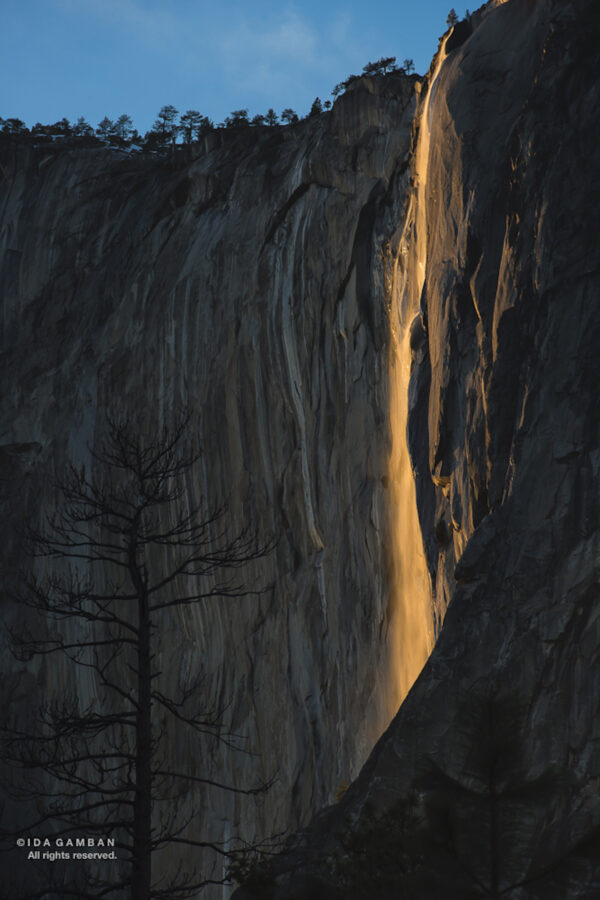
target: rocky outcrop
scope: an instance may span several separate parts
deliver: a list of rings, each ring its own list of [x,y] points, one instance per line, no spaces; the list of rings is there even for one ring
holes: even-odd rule
[[[436,648],[400,711],[341,804],[321,816],[275,865],[267,882],[273,898],[438,897],[589,898],[600,892],[598,779],[600,775],[598,700],[599,500],[600,453],[597,410],[599,313],[597,136],[593,113],[598,101],[599,52],[596,11],[592,2],[509,0],[488,5],[443,40],[421,94],[412,158],[412,194],[392,247],[397,261],[396,294],[401,309],[420,310],[411,327],[413,360],[410,388],[409,434],[427,559],[440,605],[449,607]],[[249,885],[239,896],[267,896]]]

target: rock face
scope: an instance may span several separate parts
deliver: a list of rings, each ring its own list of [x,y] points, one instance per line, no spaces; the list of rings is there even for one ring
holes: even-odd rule
[[[597,174],[598,34],[593,0],[494,0],[445,36],[424,84],[397,76],[361,80],[328,114],[293,128],[210,137],[196,159],[176,166],[94,152],[4,149],[1,217],[3,305],[2,467],[7,522],[37,515],[55,502],[47,477],[70,458],[89,467],[108,406],[129,413],[142,406],[158,425],[178,406],[188,407],[203,456],[189,494],[228,504],[232,522],[279,538],[273,556],[245,572],[246,582],[269,589],[232,607],[195,608],[164,624],[160,648],[172,687],[200,669],[255,756],[222,755],[215,762],[220,776],[239,786],[278,770],[279,783],[256,805],[209,793],[198,833],[227,838],[233,826],[250,839],[303,825],[353,777],[415,677],[444,619],[433,654],[353,785],[237,896],[303,900],[325,897],[588,898],[599,894],[600,765],[598,580],[600,456],[597,412],[600,191]],[[33,671],[60,693],[61,673]],[[13,562],[21,552],[16,538],[4,548]],[[410,477],[404,434],[407,428],[414,477]],[[198,770],[209,767],[209,752],[200,751]]]
[[[420,96],[412,158],[412,194],[392,247],[397,259],[396,296],[400,308],[420,310],[410,329],[413,360],[409,399],[409,440],[416,475],[418,507],[431,575],[440,606],[449,608],[436,647],[402,708],[341,803],[323,814],[274,867],[268,881],[271,897],[437,897],[588,898],[600,893],[599,804],[599,518],[600,456],[597,406],[599,314],[597,131],[592,114],[599,97],[597,12],[591,2],[510,0],[488,5],[444,38]],[[248,886],[239,896],[266,896]]]
[[[151,429],[160,427],[179,406],[191,412],[191,433],[203,452],[188,491],[192,500],[204,494],[209,510],[226,502],[232,533],[249,524],[262,541],[274,536],[278,544],[270,557],[245,569],[243,583],[265,593],[236,602],[190,607],[162,622],[159,648],[167,693],[203,672],[210,696],[228,709],[227,725],[246,738],[247,755],[221,750],[215,762],[209,748],[174,749],[181,765],[241,788],[277,774],[277,782],[259,802],[209,790],[203,800],[207,815],[198,824],[197,839],[223,840],[237,832],[249,841],[300,826],[354,778],[422,666],[431,647],[434,615],[419,531],[402,418],[390,421],[390,322],[393,317],[385,247],[404,202],[416,79],[396,76],[364,79],[326,114],[294,127],[211,134],[193,160],[162,161],[107,152],[4,146],[1,207],[3,392],[1,409],[4,512],[10,535],[57,504],[51,478],[70,460],[94,472],[93,452],[103,437],[105,411],[134,416],[141,408]],[[32,682],[47,683],[50,696],[60,696],[73,678],[59,666],[31,664],[20,676],[23,722],[35,705]],[[5,549],[8,569],[30,565],[16,537]],[[84,704],[97,696],[95,678],[80,672],[78,689]],[[403,473],[408,493],[399,507],[397,479]],[[23,626],[18,609],[9,608],[17,629]],[[405,557],[399,566],[395,547],[400,541]]]

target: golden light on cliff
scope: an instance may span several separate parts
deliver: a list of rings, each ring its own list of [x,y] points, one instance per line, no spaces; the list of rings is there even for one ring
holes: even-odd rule
[[[391,655],[391,671],[389,695],[390,711],[392,716],[408,693],[433,649],[434,635],[432,594],[417,511],[415,482],[407,441],[409,383],[411,370],[410,330],[414,318],[418,315],[427,269],[427,188],[431,143],[431,101],[446,55],[446,38],[442,43],[434,61],[419,112],[419,127],[412,172],[414,188],[410,195],[404,225],[395,253],[387,246],[384,252],[384,265],[390,318],[389,383],[389,415],[392,444],[388,463],[389,483],[389,523],[388,570],[390,596],[388,614]]]

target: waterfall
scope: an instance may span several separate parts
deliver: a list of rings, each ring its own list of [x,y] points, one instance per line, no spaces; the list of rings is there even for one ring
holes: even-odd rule
[[[391,303],[391,336],[389,362],[389,376],[390,420],[392,443],[388,466],[390,491],[390,603],[388,614],[392,658],[389,697],[389,713],[394,715],[418,676],[433,648],[434,642],[434,628],[431,584],[426,562],[417,510],[415,483],[407,442],[408,398],[411,364],[410,331],[413,320],[418,315],[425,278],[427,261],[427,202],[426,191],[430,150],[431,124],[431,103],[445,56],[446,37],[435,59],[429,80],[427,92],[422,102],[414,155],[413,188],[410,193],[405,221],[395,258],[390,261],[389,288]]]

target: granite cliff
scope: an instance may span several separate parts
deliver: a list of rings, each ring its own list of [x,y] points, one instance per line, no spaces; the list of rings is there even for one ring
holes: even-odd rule
[[[99,151],[56,151],[10,145],[2,148],[1,246],[3,395],[0,410],[7,570],[22,564],[17,526],[54,504],[50,476],[70,459],[89,467],[107,406],[131,415],[142,406],[157,426],[178,406],[188,408],[202,455],[189,493],[228,505],[231,521],[279,538],[274,554],[245,573],[245,580],[270,589],[232,606],[194,608],[164,626],[160,649],[173,685],[201,669],[252,752],[196,759],[236,785],[278,771],[278,781],[258,803],[209,792],[199,830],[217,840],[237,831],[250,839],[300,827],[356,778],[339,803],[324,812],[238,894],[242,897],[296,898],[386,896],[592,897],[600,888],[598,866],[598,531],[599,446],[596,401],[598,378],[598,176],[594,111],[598,101],[598,26],[591,0],[494,0],[445,35],[425,81],[396,75],[360,80],[324,115],[290,128],[209,136],[190,160],[166,162]],[[37,677],[61,693],[61,671],[20,672],[20,704],[27,710]],[[357,774],[432,650],[436,646],[397,715]],[[94,683],[81,682],[81,694],[94,697]]]
[[[243,583],[264,593],[238,602],[197,605],[164,620],[159,638],[167,693],[203,673],[209,701],[227,708],[226,725],[243,739],[243,753],[195,747],[184,751],[183,765],[240,788],[277,775],[275,786],[258,801],[216,791],[206,793],[197,839],[262,838],[302,825],[354,778],[422,666],[431,647],[435,619],[418,525],[403,423],[396,434],[390,421],[389,333],[390,307],[381,262],[386,226],[380,222],[385,204],[403,201],[417,80],[398,75],[363,80],[328,113],[293,127],[214,133],[188,157],[167,160],[105,151],[7,145],[2,148],[1,242],[2,246],[2,455],[7,572],[30,566],[17,537],[25,521],[38,521],[60,501],[51,483],[70,460],[94,473],[94,452],[103,438],[105,414],[137,416],[141,408],[150,429],[160,429],[178,407],[190,413],[190,433],[202,453],[189,487],[190,502],[204,495],[209,510],[225,505],[232,534],[247,526],[262,540],[277,539],[274,553],[244,570]],[[50,696],[60,696],[74,676],[48,663],[18,668],[17,705],[25,722],[37,704],[37,684],[46,683]],[[405,531],[417,557],[413,567],[397,565],[398,496],[389,461],[408,478]],[[99,688],[92,675],[77,673],[81,703],[92,702]],[[18,631],[25,626],[18,607],[8,604],[6,614]],[[415,597],[402,593],[402,578],[418,585]]]

